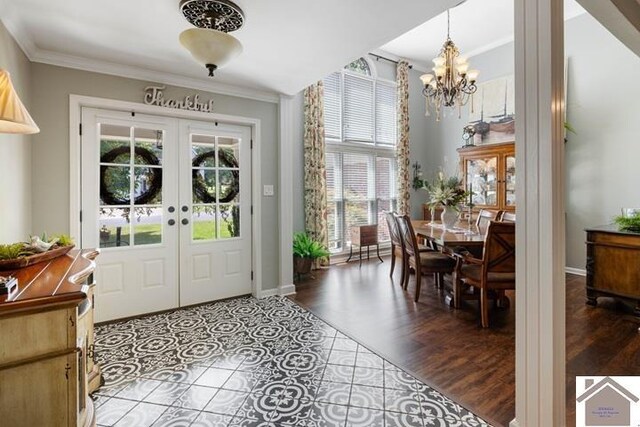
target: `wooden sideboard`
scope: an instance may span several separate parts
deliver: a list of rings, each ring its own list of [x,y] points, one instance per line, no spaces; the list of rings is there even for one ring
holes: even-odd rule
[[[640,234],[620,231],[613,225],[587,228],[587,258],[586,269],[587,273],[586,290],[587,304],[596,306],[598,296],[610,296],[633,302],[635,306],[635,315],[640,317]]]
[[[94,340],[93,323],[93,273],[95,266],[94,259],[100,253],[96,250],[80,250],[76,249],[63,256],[11,272],[1,272],[5,276],[12,275],[18,279],[19,287],[18,293],[8,300],[6,295],[0,295],[0,424],[6,426],[75,426],[95,426],[96,421],[93,403],[89,393],[99,387],[101,379],[100,369],[93,361],[92,353]]]

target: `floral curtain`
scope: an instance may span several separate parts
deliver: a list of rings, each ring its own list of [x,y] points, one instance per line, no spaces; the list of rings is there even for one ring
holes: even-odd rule
[[[409,95],[408,80],[409,64],[405,61],[399,61],[397,65],[397,140],[396,148],[397,166],[398,212],[402,215],[410,215],[410,171],[409,173],[410,161],[409,132]]]
[[[320,81],[304,90],[304,144],[305,172],[304,177],[305,199],[305,228],[310,237],[328,247],[326,179],[324,125],[323,82]],[[328,259],[323,259],[316,265],[328,265]]]

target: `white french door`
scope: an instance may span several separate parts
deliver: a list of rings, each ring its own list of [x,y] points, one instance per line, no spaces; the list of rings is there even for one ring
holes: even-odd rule
[[[96,320],[102,321],[126,317],[244,294],[251,292],[251,172],[250,129],[246,127],[182,120],[171,118],[84,108],[82,112],[83,133],[82,152],[82,247],[101,247],[101,256],[97,259]]]

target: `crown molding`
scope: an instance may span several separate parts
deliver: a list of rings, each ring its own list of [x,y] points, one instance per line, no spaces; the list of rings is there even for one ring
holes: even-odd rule
[[[278,104],[280,99],[278,93],[265,91],[183,76],[177,74],[150,70],[145,68],[86,58],[42,49],[38,48],[30,37],[19,25],[15,25],[14,21],[5,17],[0,19],[30,61],[45,64],[139,80],[148,81],[174,86],[205,91],[223,95],[238,97]]]

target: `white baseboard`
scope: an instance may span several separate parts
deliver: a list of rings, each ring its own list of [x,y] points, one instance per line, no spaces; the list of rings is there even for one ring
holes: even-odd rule
[[[285,285],[281,287],[279,291],[279,295],[284,296],[288,295],[292,295],[296,293],[296,288],[294,284],[288,284],[290,285]]]
[[[586,270],[584,269],[575,268],[571,267],[565,267],[565,272],[571,274],[582,276],[586,276]]]
[[[509,427],[519,427],[519,424],[517,420],[515,419],[514,419],[509,423]]]
[[[259,295],[258,298],[265,298],[267,297],[279,295],[279,289],[277,288],[272,288],[274,289],[270,289],[262,290]]]

